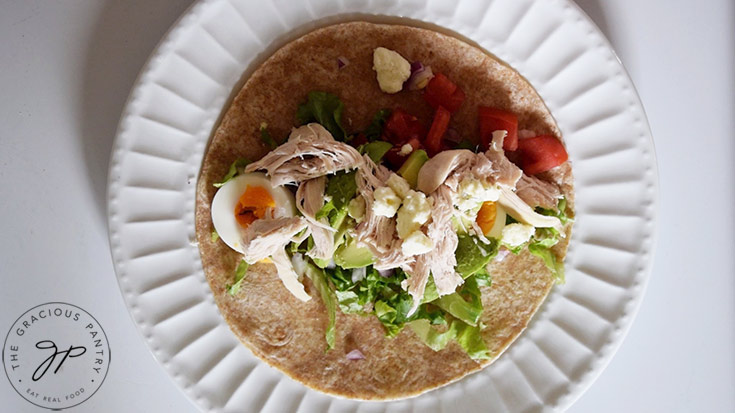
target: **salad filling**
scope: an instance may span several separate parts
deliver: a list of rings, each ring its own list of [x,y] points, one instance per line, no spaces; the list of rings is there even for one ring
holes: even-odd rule
[[[526,250],[540,258],[558,282],[564,282],[563,264],[552,249],[565,235],[564,227],[570,220],[561,189],[555,184],[538,176],[566,163],[568,155],[558,138],[523,130],[525,137],[519,138],[517,116],[508,110],[478,106],[479,136],[460,137],[451,129],[452,115],[463,105],[464,90],[443,74],[434,72],[425,62],[410,63],[396,51],[378,46],[373,57],[376,80],[385,93],[420,93],[435,112],[428,128],[418,117],[399,107],[381,109],[364,131],[347,131],[341,119],[344,106],[337,95],[313,90],[296,112],[299,124],[280,145],[261,124],[260,134],[272,150],[255,163],[237,159],[221,182],[215,184],[223,191],[252,175],[265,173],[268,188],[250,185],[241,194],[233,215],[239,239],[228,244],[242,253],[242,265],[238,265],[229,294],[236,295],[250,265],[270,259],[286,289],[297,299],[305,302],[312,298],[303,287],[307,277],[319,293],[330,319],[325,334],[327,349],[334,347],[337,312],[375,317],[384,326],[386,337],[394,337],[407,326],[429,347],[437,352],[454,340],[472,360],[492,358],[482,338],[482,289],[492,288],[491,261]],[[221,213],[213,202],[212,217],[217,234],[224,234]],[[269,191],[287,192],[290,199],[285,208]],[[350,359],[361,360],[366,356],[357,350]]]

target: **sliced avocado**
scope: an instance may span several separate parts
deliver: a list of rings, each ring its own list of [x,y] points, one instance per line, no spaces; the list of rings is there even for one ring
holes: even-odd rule
[[[412,188],[416,189],[419,171],[424,164],[430,159],[424,150],[419,149],[412,152],[410,156],[406,160],[398,171],[398,174],[404,178],[409,183]]]
[[[336,264],[344,269],[361,268],[373,263],[374,258],[371,252],[368,248],[358,246],[354,240],[349,239],[346,243],[340,246],[334,254],[334,260]]]
[[[362,154],[367,154],[375,163],[379,163],[382,158],[393,146],[391,143],[384,141],[374,141],[368,143],[364,145],[359,149]]]

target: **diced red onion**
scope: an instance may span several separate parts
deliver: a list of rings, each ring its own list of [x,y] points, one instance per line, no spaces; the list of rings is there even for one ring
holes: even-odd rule
[[[456,130],[452,128],[448,128],[443,138],[444,139],[451,142],[456,143],[458,144],[462,142],[462,138]]]
[[[520,139],[524,139],[531,138],[537,136],[537,135],[534,131],[526,129],[522,129],[518,131],[518,136]]]
[[[385,270],[378,270],[379,275],[385,278],[391,277],[393,275],[394,271],[393,269],[389,269]]]
[[[497,262],[503,261],[506,258],[510,252],[509,250],[505,248],[501,248],[497,253],[497,254],[494,259]]]
[[[434,77],[433,72],[430,66],[425,66],[420,62],[416,61],[411,64],[411,75],[408,80],[404,83],[403,88],[405,90],[419,90],[424,88],[428,83],[430,79]]]
[[[365,357],[363,353],[358,349],[355,349],[346,354],[346,358],[349,360],[360,360],[365,359]]]
[[[338,69],[341,69],[346,66],[349,65],[349,60],[346,58],[342,56],[340,56],[337,60],[338,65]]]

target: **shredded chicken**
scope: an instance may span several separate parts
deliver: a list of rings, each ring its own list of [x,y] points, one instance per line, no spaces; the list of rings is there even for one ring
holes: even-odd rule
[[[505,188],[501,188],[501,194],[498,202],[514,217],[520,221],[538,228],[552,227],[561,232],[562,226],[560,220],[555,217],[538,214],[515,193],[509,189]]]
[[[523,174],[516,186],[516,194],[527,204],[532,207],[540,207],[548,209],[555,209],[557,205],[558,200],[561,196],[561,191],[557,186],[550,182],[542,180],[534,176],[530,176]]]
[[[493,132],[493,137],[490,146],[484,155],[492,164],[493,170],[490,174],[491,181],[508,188],[514,188],[516,184],[521,177],[523,173],[521,169],[510,161],[505,155],[503,148],[503,142],[508,132],[502,130]]]
[[[294,270],[293,265],[284,248],[279,248],[270,256],[276,268],[279,277],[286,288],[297,298],[304,302],[308,301],[312,298],[305,292],[303,284],[298,279],[298,277]]]
[[[363,159],[363,164],[359,167],[357,175],[357,185],[359,194],[365,201],[365,215],[363,219],[354,229],[354,238],[360,243],[368,247],[376,258],[374,267],[379,270],[395,268],[410,264],[414,259],[403,254],[401,247],[402,240],[397,237],[395,220],[382,216],[377,215],[373,212],[374,190],[384,186],[391,173],[386,167],[377,165],[366,155]]]
[[[308,222],[302,217],[283,217],[274,219],[265,218],[256,220],[243,231],[242,240],[245,261],[251,264],[271,256],[277,252],[284,249],[285,245],[294,237],[307,227]]]
[[[408,269],[409,277],[406,281],[405,287],[413,299],[413,304],[409,314],[413,313],[419,306],[423,297],[430,273],[433,277],[439,296],[453,293],[459,285],[463,283],[462,277],[455,271],[456,261],[455,251],[458,244],[458,237],[452,226],[453,207],[450,190],[446,185],[442,185],[429,196],[433,199],[432,210],[432,219],[428,226],[428,237],[433,240],[441,240],[441,242],[435,242],[435,247],[427,253],[418,256],[412,269]]]
[[[506,157],[502,148],[505,135],[504,131],[494,132],[490,148],[484,153],[476,154],[468,150],[452,150],[441,152],[427,162],[421,169],[418,176],[418,189],[427,194],[434,192],[440,185],[444,184],[454,191],[461,180],[468,176],[492,184],[496,184],[510,188],[514,188],[517,181],[522,177],[522,171]]]
[[[297,183],[322,176],[342,170],[353,169],[360,165],[362,161],[362,157],[356,149],[345,143],[335,141],[329,132],[317,123],[311,123],[295,129],[291,133],[288,141],[270,152],[258,161],[250,164],[246,167],[246,173],[261,169],[266,170],[273,184],[277,186]]]
[[[462,175],[476,163],[475,159],[477,155],[468,150],[460,149],[441,152],[426,162],[419,171],[417,188],[426,194],[431,194],[451,176]]]
[[[326,176],[323,176],[305,181],[300,184],[296,194],[296,204],[297,208],[308,222],[308,226],[314,242],[314,246],[307,254],[314,258],[327,260],[331,259],[334,252],[334,234],[335,230],[330,226],[326,218],[318,220],[315,215],[322,207],[324,203],[324,194],[327,180]]]

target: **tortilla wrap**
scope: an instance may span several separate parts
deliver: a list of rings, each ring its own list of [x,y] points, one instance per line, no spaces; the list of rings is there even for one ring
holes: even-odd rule
[[[336,94],[344,104],[343,123],[348,131],[362,131],[380,108],[405,108],[428,124],[434,112],[423,100],[420,92],[403,92],[391,95],[380,91],[372,65],[372,50],[381,46],[397,51],[410,61],[420,61],[445,74],[465,91],[466,98],[460,110],[453,115],[451,125],[461,136],[477,138],[477,105],[484,105],[510,110],[519,116],[519,128],[559,136],[559,131],[551,115],[533,88],[514,70],[481,50],[453,37],[425,29],[396,25],[351,22],[329,26],[311,32],[279,49],[254,72],[234,99],[213,136],[204,158],[197,186],[196,228],[203,268],[219,309],[235,334],[256,356],[294,379],[322,392],[357,399],[382,400],[409,397],[454,381],[489,364],[493,360],[472,361],[454,341],[443,350],[435,352],[421,342],[408,327],[393,339],[386,338],[383,326],[374,316],[345,315],[337,311],[335,348],[327,352],[324,334],[328,318],[318,290],[304,277],[305,290],[315,299],[303,303],[289,293],[278,278],[273,265],[261,263],[251,266],[238,294],[234,297],[225,292],[241,256],[220,241],[213,241],[210,205],[216,190],[212,183],[220,181],[233,161],[239,158],[258,159],[270,150],[261,141],[259,131],[262,122],[267,122],[271,136],[282,142],[297,123],[295,115],[298,105],[306,100],[308,92],[318,90]],[[483,287],[483,336],[494,359],[502,353],[525,328],[555,283],[540,259],[525,252],[491,264],[492,287]],[[568,201],[570,214],[573,207],[571,167],[567,163],[541,176],[559,184]],[[569,225],[565,229],[567,237],[555,247],[555,252],[563,258],[571,229]],[[358,348],[366,357],[362,360],[347,360],[346,354]],[[350,62],[340,70],[337,62],[340,57]]]

